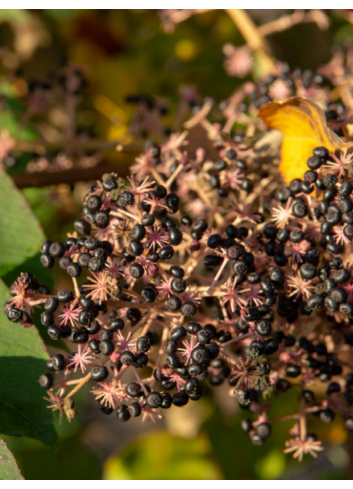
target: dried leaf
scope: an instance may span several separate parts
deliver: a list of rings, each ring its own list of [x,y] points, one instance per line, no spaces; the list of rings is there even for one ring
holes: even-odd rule
[[[264,105],[260,108],[259,115],[270,129],[275,129],[283,132],[283,140],[281,150],[281,160],[279,168],[286,182],[290,182],[294,178],[303,178],[304,172],[308,170],[306,163],[307,159],[312,155],[312,151],[315,147],[324,146],[332,152],[338,149],[344,149],[349,146],[327,127],[324,111],[319,106],[305,98],[295,97],[281,103],[274,102]]]

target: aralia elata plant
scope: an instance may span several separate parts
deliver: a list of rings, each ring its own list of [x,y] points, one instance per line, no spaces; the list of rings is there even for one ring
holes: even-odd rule
[[[130,169],[132,175],[125,180],[113,173],[90,185],[83,200],[83,213],[64,243],[45,241],[41,248],[41,264],[48,269],[58,265],[72,278],[72,289],[53,291],[25,271],[10,288],[11,298],[4,307],[9,320],[29,328],[33,323],[31,316],[35,308],[42,308],[41,320],[53,340],[66,339],[74,350],[70,355],[56,354],[47,363],[47,370],[39,379],[50,408],[66,415],[69,421],[76,415],[74,396],[88,382],[102,414],[115,414],[120,422],[141,416],[142,420],[154,420],[163,415],[163,409],[176,409],[202,398],[204,383],[216,387],[223,383],[229,384],[229,393],[250,415],[241,423],[253,444],[262,445],[271,434],[273,421],[294,420],[284,451],[302,460],[304,453],[315,457],[324,447],[309,427],[313,416],[328,424],[337,416],[342,417],[348,429],[353,429],[353,368],[352,361],[353,331],[353,271],[350,258],[353,229],[353,187],[348,174],[353,158],[345,152],[330,153],[323,145],[315,148],[307,161],[307,172],[285,185],[272,158],[265,164],[254,158],[251,145],[253,140],[241,133],[231,134],[232,125],[238,120],[248,128],[248,137],[263,128],[262,122],[253,116],[252,110],[264,103],[271,86],[279,79],[290,90],[305,83],[315,96],[327,96],[323,78],[317,75],[290,72],[285,65],[277,65],[276,73],[256,85],[248,83],[221,105],[225,119],[222,123],[211,123],[207,118],[213,104],[208,98],[184,126],[188,129],[201,125],[212,142],[216,156],[209,157],[202,147],[188,152],[186,131],[173,134],[161,145],[149,141]],[[299,393],[297,411],[277,419],[271,418],[270,395],[279,394],[294,388]]]

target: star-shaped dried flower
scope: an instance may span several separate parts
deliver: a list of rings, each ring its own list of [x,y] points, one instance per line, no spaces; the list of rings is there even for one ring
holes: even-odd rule
[[[65,372],[63,377],[60,372],[56,372],[56,377],[53,388],[57,390],[56,394],[60,397],[62,397],[68,387],[67,383],[71,375],[71,372]]]
[[[22,282],[20,278],[12,284],[10,289],[12,297],[8,303],[13,307],[20,308],[24,308],[28,312],[33,312],[33,307],[41,304],[47,300],[42,298],[38,299],[33,299],[25,296],[29,288]]]
[[[153,190],[151,183],[154,183],[149,180],[149,177],[146,177],[144,180],[140,181],[136,181],[134,177],[132,176],[127,178],[131,186],[131,190],[130,190],[133,195],[143,195],[144,193],[148,193]]]
[[[302,296],[306,298],[310,297],[314,292],[315,288],[312,284],[313,280],[306,280],[301,277],[299,273],[295,274],[292,274],[288,276],[287,282],[290,288],[294,289],[289,295],[289,297],[295,295],[295,299],[296,299]]]
[[[121,352],[128,351],[133,352],[135,347],[136,339],[132,339],[132,336],[131,331],[127,333],[126,339],[123,335],[120,330],[119,330],[116,335],[117,336],[116,343],[116,347],[117,351],[121,353]]]
[[[235,289],[232,282],[229,278],[228,280],[221,288],[220,300],[224,306],[229,302],[231,307],[232,312],[234,312],[237,306],[241,307],[245,306],[247,302],[244,298],[243,293],[241,286],[235,287]]]
[[[63,405],[64,399],[58,395],[55,394],[51,391],[47,391],[47,393],[49,397],[47,398],[45,397],[43,398],[51,404],[46,408],[51,409],[54,411],[58,410],[60,414],[59,423],[60,424],[61,424],[62,416],[64,411],[63,410]]]
[[[309,250],[311,246],[309,242],[305,240],[300,241],[302,242],[297,243],[293,243],[290,245],[285,247],[284,252],[285,255],[291,257],[291,262],[293,263],[297,262],[298,263],[302,263],[307,251]]]
[[[221,175],[221,182],[222,188],[231,188],[239,191],[244,178],[244,174],[242,174],[240,169],[236,168],[235,170],[227,170],[222,172]]]
[[[247,288],[243,290],[244,297],[247,303],[249,303],[251,307],[254,303],[257,307],[258,306],[263,303],[264,299],[263,294],[261,294],[261,290],[259,285],[257,284],[250,284]]]
[[[145,154],[141,154],[140,156],[135,159],[135,163],[130,167],[130,171],[135,175],[137,179],[139,179],[147,177],[151,172],[154,169],[155,165],[153,161],[153,156],[152,152],[148,150]]]
[[[149,248],[153,250],[151,251],[156,251],[157,246],[162,247],[166,245],[169,241],[168,236],[164,229],[159,226],[152,226],[150,231],[148,232],[147,232],[145,244],[147,244]]]
[[[93,276],[93,278],[89,276],[86,278],[93,284],[87,285],[82,286],[88,291],[87,296],[91,296],[93,300],[99,300],[100,305],[102,302],[107,300],[110,292],[111,280],[111,276],[107,271],[103,271],[98,273],[91,272]]]
[[[341,226],[338,225],[333,227],[333,235],[336,244],[342,244],[340,245],[347,244],[347,246],[351,242],[349,238],[344,234],[343,229],[345,229]]]
[[[107,260],[107,265],[105,270],[109,273],[114,277],[120,277],[124,275],[124,271],[126,266],[126,264],[123,259],[116,257],[109,256]]]
[[[82,308],[75,303],[73,302],[74,303],[62,305],[59,310],[60,314],[58,315],[58,319],[60,319],[59,327],[60,326],[67,326],[70,321],[71,327],[77,327],[79,315],[82,310]]]
[[[317,458],[317,453],[323,450],[321,441],[314,441],[308,438],[302,441],[299,437],[285,441],[285,446],[287,447],[284,451],[285,454],[293,452],[293,458],[298,458],[298,461],[301,462],[304,454],[309,454],[315,458]]]
[[[261,220],[260,216],[253,214],[250,212],[250,208],[248,205],[244,204],[238,204],[238,203],[235,198],[231,204],[231,205],[234,210],[238,215],[238,216],[237,220],[242,221],[248,221],[254,224],[258,224]]]
[[[156,291],[160,292],[159,293],[159,298],[162,299],[166,297],[167,296],[169,297],[174,294],[171,288],[171,281],[173,280],[173,276],[172,278],[170,278],[165,281],[162,280],[160,284],[157,286],[156,287]]]
[[[346,149],[345,152],[341,152],[339,157],[332,153],[330,154],[330,158],[334,161],[327,161],[323,169],[338,175],[338,177],[342,177],[345,175],[345,171],[347,171],[352,168],[353,160],[353,154],[349,154]]]
[[[115,218],[110,223],[110,231],[109,233],[114,242],[117,248],[119,245],[119,239],[122,240],[123,246],[127,246],[128,242],[132,238],[130,237],[131,225],[128,220],[120,218]]]
[[[87,365],[91,364],[94,357],[90,356],[91,351],[88,345],[85,346],[83,350],[82,349],[81,344],[79,344],[78,347],[78,352],[77,352],[70,356],[70,360],[67,365],[68,369],[69,368],[74,366],[74,372],[76,372],[78,368],[81,368],[82,373],[84,373],[86,369],[86,365]]]
[[[286,207],[284,207],[279,204],[271,209],[271,213],[272,219],[278,228],[282,229],[283,228],[288,224],[289,220],[294,218],[293,214],[292,213],[292,198],[287,201]]]
[[[226,57],[224,64],[225,68],[227,72],[230,76],[234,76],[239,78],[243,78],[251,72],[253,65],[253,59],[252,54],[250,49],[247,45],[237,48],[230,44],[226,44],[223,48],[223,52]]]
[[[115,402],[116,400],[119,404],[123,399],[128,398],[126,394],[125,389],[120,386],[119,385],[116,380],[113,379],[108,382],[110,383],[104,382],[98,383],[99,387],[93,388],[91,392],[94,394],[96,400],[99,400],[101,404],[114,408],[115,408]]]
[[[184,361],[185,365],[188,365],[190,361],[192,352],[193,350],[198,344],[197,340],[195,336],[192,336],[189,342],[186,340],[182,340],[182,342],[184,346],[184,348],[178,348],[178,351],[177,349],[179,355],[184,357]]]

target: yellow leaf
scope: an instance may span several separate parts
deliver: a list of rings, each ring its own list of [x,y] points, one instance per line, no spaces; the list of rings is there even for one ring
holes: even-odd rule
[[[278,130],[283,133],[283,140],[281,150],[281,162],[279,167],[287,184],[294,178],[303,178],[303,174],[308,170],[306,163],[307,159],[312,155],[312,150],[319,146],[325,146],[331,153],[337,149],[345,149],[348,145],[327,127],[324,111],[316,104],[305,98],[295,97],[281,103],[274,102],[263,105],[260,109],[259,116],[269,128]]]

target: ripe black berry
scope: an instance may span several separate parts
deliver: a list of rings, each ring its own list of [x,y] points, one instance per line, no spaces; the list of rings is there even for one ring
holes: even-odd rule
[[[265,423],[260,423],[260,424],[256,426],[256,434],[260,436],[260,437],[264,439],[271,435],[272,429],[271,430],[271,426],[269,423],[263,422]]]
[[[137,351],[146,353],[150,348],[151,346],[150,340],[149,338],[145,336],[141,336],[137,341],[136,346]]]
[[[146,230],[144,226],[139,224],[136,224],[131,230],[130,234],[133,239],[133,240],[140,241],[146,236]]]
[[[108,192],[118,188],[118,186],[117,182],[114,178],[110,177],[109,177],[102,182],[103,189]]]
[[[310,280],[314,278],[317,274],[317,272],[316,268],[311,264],[307,263],[302,265],[301,266],[299,270],[300,274],[303,279]]]
[[[130,412],[127,406],[125,405],[120,406],[122,407],[118,407],[116,413],[117,413],[117,417],[119,421],[125,422],[129,420],[131,416]]]
[[[109,372],[107,368],[106,367],[101,365],[102,366],[97,366],[92,368],[91,373],[91,378],[96,381],[98,382],[102,382],[103,381],[109,376]]]
[[[171,330],[170,335],[170,339],[173,341],[178,341],[185,337],[187,333],[186,329],[182,326],[180,326]]]
[[[137,402],[132,402],[128,408],[128,410],[129,412],[132,417],[136,417],[140,416],[140,415],[142,411],[140,404]]]
[[[158,255],[161,260],[166,261],[172,258],[174,254],[174,250],[172,246],[166,246],[164,247],[159,249],[158,254]]]
[[[152,391],[147,395],[146,400],[147,405],[151,408],[156,408],[160,407],[163,401],[163,399],[159,392]]]
[[[51,297],[47,299],[44,305],[44,310],[47,312],[52,313],[56,311],[59,305],[59,302],[57,298],[55,297]]]
[[[192,302],[191,301],[187,301],[182,305],[181,310],[182,314],[185,316],[192,316],[196,313],[197,309],[196,305]]]
[[[55,260],[51,255],[47,254],[42,254],[40,258],[41,263],[43,267],[48,268],[53,268],[55,265]]]
[[[181,391],[173,394],[172,398],[172,402],[175,406],[179,407],[183,407],[184,406],[188,403],[189,399],[188,395],[185,392]]]
[[[55,320],[53,314],[49,312],[43,312],[41,315],[41,324],[45,326],[50,326],[54,324]]]
[[[298,377],[301,373],[301,368],[299,365],[291,364],[293,365],[288,365],[286,368],[286,375],[289,377],[294,378]]]
[[[74,298],[73,292],[71,290],[67,289],[62,289],[64,290],[60,290],[57,294],[57,298],[60,303],[66,303],[71,302]]]
[[[135,362],[136,358],[134,354],[133,353],[129,351],[126,351],[122,353],[120,357],[120,360],[123,365],[131,365]]]
[[[74,221],[74,224],[75,230],[79,233],[83,235],[89,235],[91,230],[91,224],[86,221],[82,219],[78,219]]]
[[[63,333],[62,329],[58,328],[58,327],[54,325],[49,327],[47,331],[49,337],[54,340],[58,340],[62,338],[63,337]]]
[[[167,308],[171,311],[177,311],[181,309],[182,303],[180,298],[174,295],[167,300]]]
[[[267,336],[271,334],[272,328],[270,322],[264,319],[260,319],[262,320],[256,322],[255,329],[259,335],[263,336]]]
[[[87,330],[84,330],[72,329],[70,336],[70,341],[74,343],[81,344],[87,343],[89,336]]]

